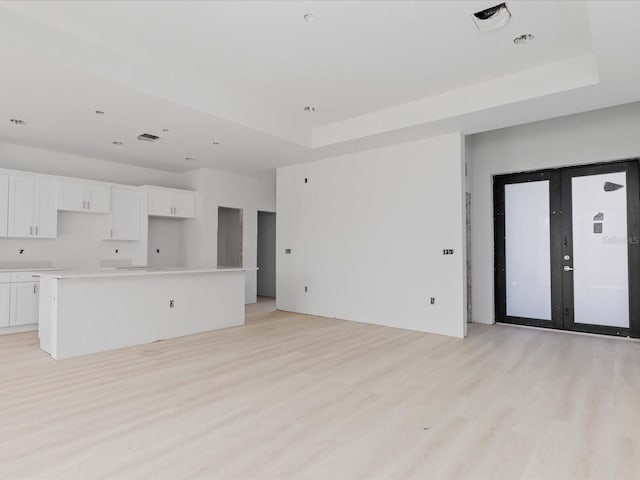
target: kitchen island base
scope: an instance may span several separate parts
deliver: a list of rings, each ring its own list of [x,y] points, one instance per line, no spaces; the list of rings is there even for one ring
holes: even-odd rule
[[[165,271],[156,272],[150,271],[98,274],[41,275],[39,325],[40,347],[55,359],[61,359],[110,350],[244,324],[244,269],[210,269],[204,270]]]

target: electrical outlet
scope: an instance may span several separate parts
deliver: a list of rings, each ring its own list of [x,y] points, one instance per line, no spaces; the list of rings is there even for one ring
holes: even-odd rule
[[[175,302],[173,299],[169,301],[169,308],[174,308],[175,304],[173,303]]]
[[[436,301],[435,297],[431,297],[430,300],[430,305],[435,305],[435,299]]]
[[[305,286],[304,288],[304,292],[307,293],[308,293],[308,286]]]

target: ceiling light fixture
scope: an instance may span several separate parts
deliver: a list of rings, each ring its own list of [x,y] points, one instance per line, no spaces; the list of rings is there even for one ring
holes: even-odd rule
[[[212,142],[212,144],[216,146],[220,144],[220,142],[216,141]]]
[[[171,131],[167,128],[163,128],[162,131],[164,132],[168,132]]]
[[[189,157],[185,157],[184,160],[189,161],[194,161],[195,159],[196,158]]]
[[[24,121],[19,119],[11,118],[10,121],[12,123],[15,125],[24,125],[27,123]]]
[[[316,108],[312,106],[307,106],[302,109],[306,112],[312,113],[316,111]]]
[[[311,12],[304,14],[304,20],[309,23],[314,23],[318,21],[318,17],[313,13]]]
[[[492,7],[473,13],[472,18],[477,28],[483,32],[494,30],[504,27],[509,22],[511,14],[505,2]]]
[[[104,115],[105,113],[104,111],[100,110],[95,110],[95,113],[98,115]]]
[[[531,34],[524,34],[517,37],[513,40],[514,44],[528,44],[532,42],[535,37]]]
[[[117,145],[118,146],[123,145],[123,142],[119,141],[113,141],[112,143],[113,145]]]

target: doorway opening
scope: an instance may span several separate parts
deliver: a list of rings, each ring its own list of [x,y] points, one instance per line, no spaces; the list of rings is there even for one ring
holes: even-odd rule
[[[495,321],[584,332],[640,337],[640,196],[638,159],[610,163],[498,176],[494,177]]]
[[[242,245],[243,235],[243,213],[242,209],[222,207],[218,207],[217,253],[217,263],[219,267],[243,267],[243,249]]]
[[[266,302],[276,297],[276,213],[263,211],[258,211],[257,255],[257,294],[259,298],[259,302]]]

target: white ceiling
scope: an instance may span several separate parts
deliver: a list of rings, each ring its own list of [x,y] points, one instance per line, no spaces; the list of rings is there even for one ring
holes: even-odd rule
[[[0,140],[178,172],[204,166],[246,173],[451,130],[471,133],[640,99],[640,68],[631,50],[639,43],[640,2],[507,1],[513,17],[504,29],[483,34],[474,27],[470,14],[499,1],[235,1],[189,2],[151,0],[122,2],[28,1],[0,3],[0,58],[4,73],[0,79],[0,130]],[[145,131],[163,137],[155,144],[141,143],[134,138]],[[536,38],[530,45],[513,45],[514,36],[532,32]],[[302,19],[306,12],[317,14],[318,22],[308,23]],[[28,122],[20,128],[7,121],[16,117]],[[312,115],[301,110],[308,104],[318,108]],[[95,109],[105,110],[105,115],[95,116]],[[111,145],[114,140],[125,142],[122,146]]]

